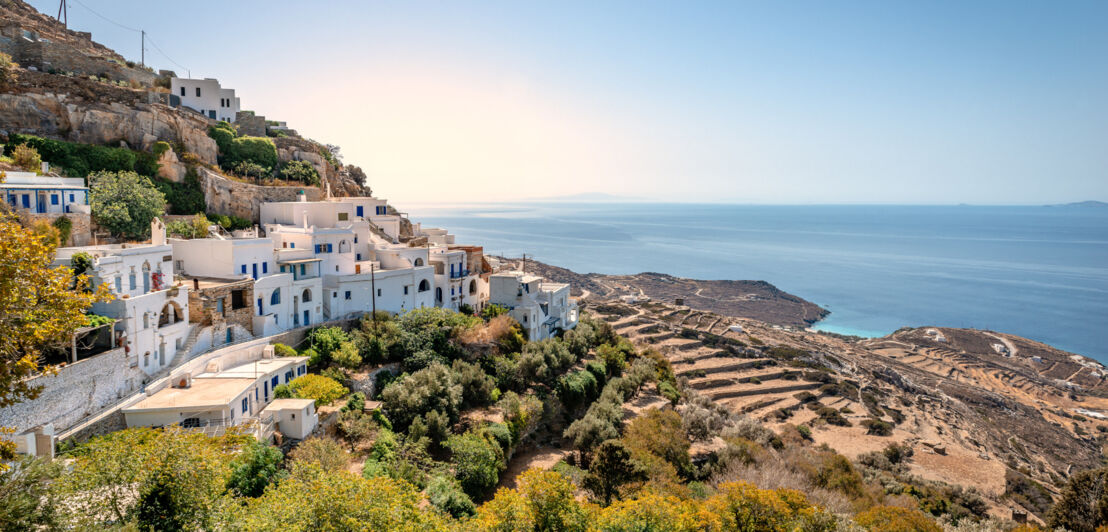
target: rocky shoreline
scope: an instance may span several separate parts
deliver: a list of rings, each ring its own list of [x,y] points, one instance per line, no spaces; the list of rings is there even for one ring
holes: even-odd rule
[[[618,299],[625,296],[687,306],[692,309],[730,316],[748,318],[778,326],[806,328],[826,317],[830,312],[809,301],[781,290],[766,281],[738,280],[705,280],[684,278],[656,272],[646,272],[629,275],[584,274],[529,259],[524,263],[521,259],[498,257],[501,261],[537,274],[553,282],[570,283],[574,297],[589,296],[593,299]]]

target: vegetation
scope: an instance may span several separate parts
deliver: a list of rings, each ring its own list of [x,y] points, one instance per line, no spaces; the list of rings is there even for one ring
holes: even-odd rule
[[[345,396],[349,391],[336,380],[321,375],[307,374],[291,381],[287,386],[288,392],[294,397],[314,400],[316,406],[327,405]]]
[[[166,228],[167,234],[173,236],[184,239],[201,238],[207,238],[211,222],[202,214],[196,214],[190,221],[177,220],[171,221],[166,224]]]
[[[89,176],[90,184],[90,202],[95,222],[115,235],[136,239],[147,238],[150,234],[150,224],[153,219],[165,213],[165,196],[155,188],[149,179],[131,171],[114,172],[100,171]]]
[[[0,407],[7,407],[20,401],[37,397],[38,388],[26,379],[47,368],[39,368],[40,357],[45,349],[66,343],[74,330],[89,325],[87,310],[94,302],[107,301],[110,297],[106,285],[90,291],[87,275],[74,275],[70,268],[62,266],[53,267],[54,244],[20,225],[12,215],[2,215],[0,219],[0,334],[5,339],[0,344]],[[0,459],[9,459],[14,448],[10,441],[0,439]]]
[[[320,185],[320,177],[314,166],[307,162],[303,161],[289,161],[283,165],[279,173],[281,178],[286,181],[295,181],[314,186]]]
[[[0,52],[0,89],[6,89],[15,82],[18,78],[17,70],[19,65],[13,61],[12,57],[8,54]]]
[[[14,164],[27,171],[41,173],[41,157],[36,149],[26,144],[19,144],[13,150],[11,156],[13,160]]]
[[[194,168],[190,168],[187,172],[182,183],[177,183],[160,179],[154,180],[154,184],[165,197],[168,207],[168,214],[183,215],[202,213],[206,210],[206,200],[197,175]]]
[[[62,174],[74,177],[85,177],[94,172],[133,172],[146,177],[155,177],[159,168],[155,154],[125,148],[75,143],[13,133],[8,135],[9,141],[4,147],[4,155],[13,156],[16,148],[23,145],[35,150],[42,160],[60,169]]]
[[[239,136],[234,126],[223,121],[209,127],[209,136],[215,140],[218,148],[220,167],[227,171],[254,178],[270,175],[277,167],[279,163],[276,147],[271,139],[263,137]]]

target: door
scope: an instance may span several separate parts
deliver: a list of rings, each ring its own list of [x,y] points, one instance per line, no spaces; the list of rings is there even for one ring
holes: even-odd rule
[[[258,265],[259,264],[256,263],[252,264],[252,275],[254,280],[258,280]]]
[[[264,314],[263,309],[263,299],[258,297],[257,301],[258,311],[258,315],[260,316]]]
[[[46,213],[46,196],[45,192],[40,192],[37,197],[36,208],[37,213]]]
[[[310,325],[310,314],[308,310],[304,310],[306,311],[303,311],[303,323],[305,326]]]
[[[270,382],[267,381],[263,382],[264,394],[264,398],[265,402],[269,403],[269,383]]]
[[[363,217],[364,215],[364,210],[363,206],[357,206],[356,209],[356,216],[359,217]]]
[[[28,209],[30,208],[30,198],[31,198],[30,194],[23,194],[22,197],[22,204],[23,208]]]

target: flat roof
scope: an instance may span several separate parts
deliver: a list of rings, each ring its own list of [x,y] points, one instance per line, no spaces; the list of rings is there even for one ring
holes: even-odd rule
[[[275,399],[261,411],[263,413],[269,411],[292,410],[301,410],[309,405],[313,404],[315,400],[309,399],[286,398],[284,399]]]
[[[201,290],[235,284],[242,283],[245,281],[253,281],[251,277],[235,278],[194,277],[186,277],[190,284],[196,281],[195,287]]]
[[[255,384],[255,379],[239,378],[220,379],[202,378],[194,378],[190,387],[186,388],[174,388],[168,387],[161,390],[123,411],[128,412],[167,410],[189,408],[221,408],[226,407],[236,398]]]
[[[264,359],[229,368],[215,374],[209,373],[205,373],[197,376],[203,378],[246,378],[253,379],[259,376],[290,367],[294,367],[307,361],[309,357],[278,357],[271,359]]]

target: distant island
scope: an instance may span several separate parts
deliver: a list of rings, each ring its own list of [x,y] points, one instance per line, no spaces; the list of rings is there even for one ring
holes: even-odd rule
[[[1104,208],[1108,207],[1108,203],[1094,200],[1089,200],[1087,201],[1075,202],[1063,204],[1047,205],[1049,207],[1062,207],[1085,208]]]

